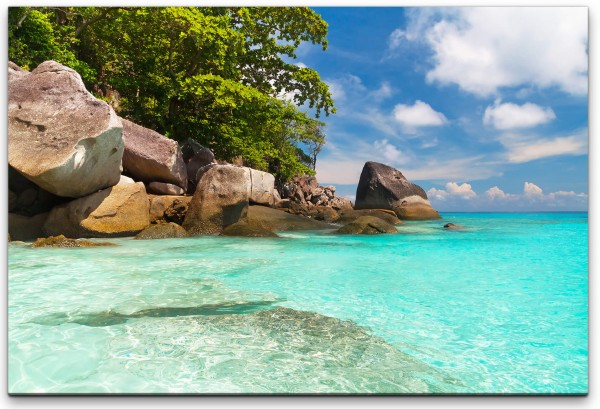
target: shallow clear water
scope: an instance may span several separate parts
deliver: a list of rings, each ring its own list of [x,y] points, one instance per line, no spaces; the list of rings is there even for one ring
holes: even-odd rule
[[[396,235],[364,236],[339,236],[317,232],[286,232],[276,239],[208,237],[146,241],[115,239],[116,247],[61,249],[36,249],[9,242],[9,356],[8,389],[10,393],[587,393],[588,383],[588,214],[445,214],[443,220],[405,223]],[[446,231],[441,228],[446,221],[466,226],[464,231]]]

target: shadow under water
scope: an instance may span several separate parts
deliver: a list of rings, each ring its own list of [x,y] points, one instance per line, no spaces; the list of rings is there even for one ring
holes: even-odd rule
[[[102,327],[122,324],[131,319],[136,319],[148,317],[161,318],[170,317],[193,316],[221,315],[232,314],[249,314],[270,307],[276,303],[284,300],[281,299],[270,301],[252,301],[241,303],[227,303],[215,304],[187,307],[166,307],[146,309],[129,314],[123,314],[111,310],[94,313],[75,315],[64,313],[51,314],[31,321],[33,323],[44,325],[58,325],[70,323],[94,327]]]

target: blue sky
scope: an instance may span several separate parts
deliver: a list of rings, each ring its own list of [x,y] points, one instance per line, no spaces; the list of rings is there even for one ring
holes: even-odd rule
[[[442,211],[482,211],[587,210],[588,188],[588,101],[587,8],[392,8],[316,7],[316,11],[329,23],[329,48],[324,53],[319,47],[301,45],[296,62],[316,69],[332,90],[338,113],[326,118],[327,143],[317,161],[317,176],[320,184],[336,184],[339,194],[353,198],[364,161],[371,160],[385,163],[402,171],[408,179],[420,185],[427,191],[433,206]]]

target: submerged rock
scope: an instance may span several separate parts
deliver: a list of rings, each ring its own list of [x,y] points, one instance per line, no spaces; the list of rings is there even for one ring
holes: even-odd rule
[[[355,209],[384,209],[393,210],[400,219],[417,220],[436,219],[440,218],[438,212],[433,209],[424,190],[419,186],[408,181],[400,171],[383,164],[375,162],[366,162],[363,168],[357,188]]]
[[[252,226],[245,223],[235,223],[223,229],[222,235],[225,236],[250,237],[279,237],[277,234],[269,230],[256,226]]]
[[[151,184],[155,182],[162,182],[184,188],[178,194],[184,194],[187,187],[187,172],[181,151],[176,141],[170,139],[152,130],[136,124],[128,120],[121,118],[123,125],[123,138],[125,146],[123,157],[123,169],[136,180]]]
[[[155,239],[178,238],[185,238],[190,236],[184,228],[179,225],[175,223],[170,222],[168,223],[163,223],[149,226],[135,236],[135,239]]]
[[[65,66],[53,61],[45,61],[30,73],[8,82],[8,161],[10,165],[38,186],[58,196],[77,198],[117,184],[121,174],[121,160],[123,155],[122,124],[112,108],[106,103],[93,97],[86,89],[79,74]]]
[[[63,234],[70,237],[114,237],[131,236],[138,233],[149,225],[149,201],[143,183],[139,182],[134,184],[118,185],[53,208],[44,226],[45,231],[51,235]]]
[[[318,230],[332,228],[329,224],[309,218],[287,213],[283,211],[262,206],[249,206],[248,211],[248,225],[258,227],[272,231],[314,230]]]
[[[70,248],[87,247],[93,247],[112,246],[116,245],[114,243],[104,242],[93,242],[88,240],[74,239],[68,238],[63,235],[53,236],[45,238],[39,238],[30,246],[35,248],[44,247]]]
[[[218,234],[229,225],[245,219],[248,208],[250,189],[250,176],[247,168],[230,165],[219,165],[215,164],[203,167],[198,173],[198,184],[195,192],[190,202],[183,226],[191,235],[210,234]]]
[[[457,225],[453,223],[448,223],[444,225],[443,228],[451,230],[460,230],[464,229],[464,227],[459,225]]]
[[[397,230],[393,224],[374,216],[362,216],[337,230],[336,234],[365,234],[369,235],[387,233],[396,233]]]

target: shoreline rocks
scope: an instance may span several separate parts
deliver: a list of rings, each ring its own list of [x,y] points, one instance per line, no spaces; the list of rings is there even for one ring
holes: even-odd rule
[[[137,181],[141,181],[149,185],[149,190],[169,189],[166,185],[172,185],[171,190],[175,191],[174,187],[179,187],[178,194],[184,194],[187,187],[187,172],[181,151],[177,142],[166,137],[152,130],[136,124],[122,117],[124,150],[123,157],[123,170]]]
[[[93,242],[88,240],[78,239],[74,239],[68,238],[63,235],[53,236],[45,238],[39,238],[30,246],[33,248],[49,247],[58,248],[70,248],[93,247],[97,247],[114,246],[117,244],[106,242]]]
[[[136,235],[134,239],[142,240],[149,239],[156,239],[179,238],[186,238],[190,236],[184,228],[177,224],[172,222],[167,222],[169,223],[164,223],[152,225],[146,228]]]
[[[357,188],[355,209],[386,209],[394,211],[399,219],[410,220],[424,220],[441,218],[438,212],[432,208],[425,191],[419,186],[408,181],[400,171],[389,166],[375,162],[366,162],[363,168]]]
[[[334,228],[333,226],[321,221],[314,220],[310,218],[292,214],[279,210],[262,206],[249,206],[248,210],[247,221],[248,225],[276,232],[281,231],[312,230],[321,230]]]
[[[63,234],[69,237],[121,237],[134,235],[140,232],[150,224],[149,217],[149,201],[143,183],[139,182],[134,184],[117,185],[90,195],[53,208],[50,213],[44,227],[47,234],[52,235],[58,235]]]
[[[230,165],[211,164],[202,168],[198,172],[198,183],[194,195],[189,203],[189,207],[182,226],[192,235],[209,234],[218,234],[227,226],[246,219],[248,209],[250,190],[250,173],[247,168]]]
[[[338,229],[335,233],[340,234],[358,234],[369,235],[391,233],[397,233],[397,230],[394,225],[380,218],[373,216],[360,216],[360,217],[346,225]]]
[[[58,196],[77,198],[118,184],[121,172],[121,161],[124,149],[121,121],[109,105],[95,98],[87,91],[79,74],[65,66],[53,61],[45,61],[30,73],[12,78],[8,85],[8,162],[13,168],[40,187]]]

